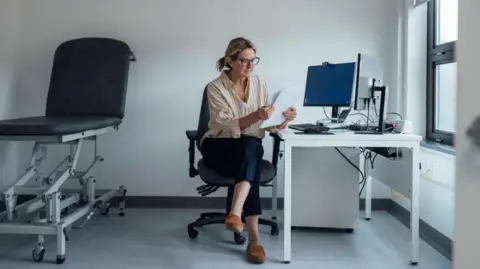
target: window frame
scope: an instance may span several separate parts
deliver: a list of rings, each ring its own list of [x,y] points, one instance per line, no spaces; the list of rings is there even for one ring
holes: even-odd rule
[[[436,71],[436,66],[456,62],[455,52],[456,48],[456,41],[452,41],[444,44],[436,45],[436,35],[438,26],[436,22],[437,10],[437,0],[432,0],[428,2],[427,31],[427,118],[426,139],[434,141],[443,144],[453,146],[453,142],[455,138],[455,133],[446,132],[435,128],[436,118]]]

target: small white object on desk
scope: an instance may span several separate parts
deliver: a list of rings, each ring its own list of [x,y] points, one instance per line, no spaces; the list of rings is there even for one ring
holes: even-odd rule
[[[294,106],[295,96],[295,89],[291,87],[289,88],[284,88],[279,91],[272,94],[269,99],[269,104],[274,107],[274,111],[270,117],[270,118],[262,122],[261,128],[265,128],[273,126],[277,126],[281,124],[285,121],[285,117],[283,116],[283,112],[290,108]]]
[[[414,133],[413,132],[413,125],[412,121],[406,120],[400,120],[396,122],[397,124],[396,128],[395,126],[395,130],[397,133],[408,134]]]

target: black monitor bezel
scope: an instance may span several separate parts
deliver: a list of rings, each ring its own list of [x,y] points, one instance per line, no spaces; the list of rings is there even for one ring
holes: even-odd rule
[[[353,108],[354,110],[358,110],[358,106],[359,82],[360,75],[361,57],[361,53],[358,53],[357,57],[356,68],[355,80],[354,93]]]

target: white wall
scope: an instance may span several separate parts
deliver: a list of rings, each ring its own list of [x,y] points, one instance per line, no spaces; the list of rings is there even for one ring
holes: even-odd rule
[[[480,113],[478,102],[480,95],[478,88],[480,77],[477,70],[480,59],[478,52],[478,46],[480,39],[478,32],[480,5],[480,1],[472,1],[460,0],[459,5],[459,40],[457,44],[458,79],[457,131],[456,141],[457,149],[456,196],[454,263],[454,269],[461,269],[480,268],[480,261],[477,248],[480,244],[480,234],[477,229],[480,225],[480,216],[478,212],[480,186],[479,175],[479,159],[478,147],[472,145],[467,139],[465,132],[472,122]]]
[[[15,56],[15,49],[18,33],[20,29],[19,22],[19,2],[15,0],[2,0],[0,3],[0,120],[6,119],[14,116],[14,78]],[[14,143],[0,142],[0,189],[2,189],[6,180],[15,178],[16,166],[16,147]]]
[[[404,64],[403,71],[405,86],[403,93],[406,101],[403,105],[405,118],[413,121],[414,133],[425,137],[426,127],[426,86],[427,36],[427,3],[414,8],[411,0],[403,0],[405,16],[403,20],[404,34],[403,39],[404,49],[403,54]],[[453,240],[455,206],[455,178],[454,173],[456,160],[455,156],[426,148],[421,148],[420,159],[422,166],[420,185],[420,218],[431,226]],[[390,180],[392,182],[410,182],[410,173],[404,173],[405,169],[411,169],[411,159],[409,154],[399,163],[380,160],[376,167],[375,176]],[[391,199],[410,211],[410,199],[408,199],[408,191],[402,193],[392,190]]]
[[[434,228],[449,238],[453,240],[455,207],[455,177],[454,173],[455,169],[455,156],[447,154],[434,150],[426,148],[421,148],[420,160],[422,165],[420,184],[420,218]],[[396,191],[392,191],[392,199],[409,211],[411,206],[410,199]],[[392,167],[392,175],[396,175],[393,180],[400,181],[407,181],[410,179],[409,174],[404,174]],[[403,161],[411,163],[411,158]]]
[[[205,84],[218,75],[214,68],[215,61],[221,57],[229,40],[237,36],[246,36],[256,43],[261,60],[256,72],[265,78],[272,89],[290,85],[299,85],[299,102],[302,98],[307,66],[327,61],[336,62],[355,61],[357,52],[361,52],[377,58],[384,67],[386,83],[391,85],[391,99],[397,95],[397,34],[398,6],[396,0],[348,0],[244,1],[205,1],[127,0],[81,1],[49,0],[21,0],[21,38],[18,46],[21,52],[18,61],[16,98],[20,116],[43,115],[53,54],[56,47],[65,40],[86,36],[103,36],[121,39],[129,43],[139,60],[132,69],[125,121],[118,133],[105,136],[101,139],[100,150],[107,160],[98,167],[96,174],[102,187],[110,187],[125,184],[129,189],[129,195],[153,195],[196,196],[195,188],[200,180],[188,178],[187,142],[184,131],[196,127],[201,95]],[[300,109],[299,121],[323,118],[323,109]],[[19,153],[19,162],[24,165],[30,152],[29,145],[24,145]],[[383,196],[390,191],[376,184],[376,190]],[[267,159],[271,154],[270,140],[265,141]],[[391,110],[396,110],[394,101]]]
[[[406,81],[404,90],[405,102],[405,119],[412,120],[414,132],[419,135],[425,136],[426,128],[426,79],[427,75],[426,71],[427,51],[427,5],[425,4],[415,7],[413,7],[411,0],[403,0],[406,4],[406,13],[407,17],[405,21],[406,33],[407,35],[404,40],[404,45],[406,49],[405,58],[405,67]]]

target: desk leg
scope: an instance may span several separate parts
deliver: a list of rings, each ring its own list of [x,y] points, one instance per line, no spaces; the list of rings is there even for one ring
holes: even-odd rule
[[[365,207],[365,214],[366,220],[370,220],[371,218],[371,211],[372,207],[371,203],[372,199],[372,178],[368,173],[368,167],[365,172],[366,179],[365,192],[366,190]]]
[[[362,170],[363,174],[364,177],[365,175],[365,179],[363,178],[361,173],[359,173],[360,181],[366,180],[365,181],[364,183],[365,185],[364,189],[365,193],[365,219],[370,221],[371,217],[371,209],[372,189],[372,179],[369,175],[369,169],[368,164],[366,167],[365,165],[366,159],[365,161],[365,157],[362,153],[360,156],[359,165],[360,170]]]
[[[284,156],[284,263],[290,263],[291,259],[291,198],[292,164],[292,149],[289,143],[285,143]]]
[[[275,220],[277,219],[277,215],[278,205],[277,201],[278,199],[278,176],[279,175],[275,176],[272,183],[273,183],[272,190],[272,219]]]
[[[411,214],[410,218],[411,238],[411,264],[414,265],[418,264],[419,256],[419,210],[420,179],[420,175],[419,158],[420,152],[419,145],[415,145],[412,149],[412,175],[411,198]]]

